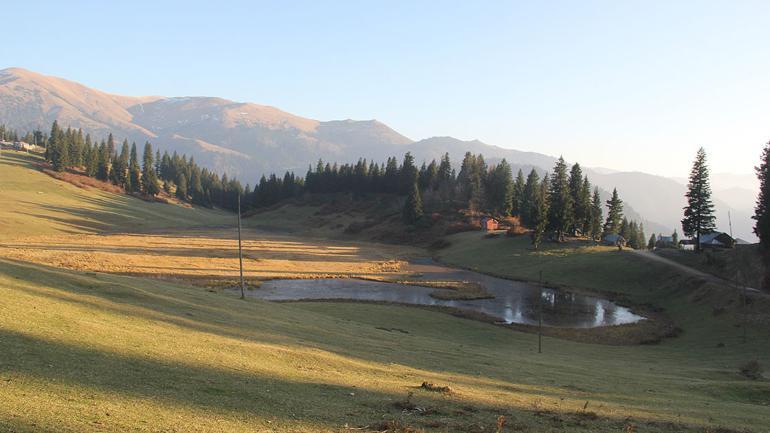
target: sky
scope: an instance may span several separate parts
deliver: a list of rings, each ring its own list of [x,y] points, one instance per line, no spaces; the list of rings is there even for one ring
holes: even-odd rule
[[[494,1],[281,2],[227,1],[38,2],[33,0],[4,3],[0,67],[20,67],[65,78],[108,92],[130,95],[214,96],[275,106],[297,115],[319,119],[378,119],[413,140],[436,136],[476,139],[503,147],[549,154],[585,165],[674,176],[686,176],[699,146],[706,148],[712,172],[751,173],[770,132],[770,1],[552,1],[548,2]]]

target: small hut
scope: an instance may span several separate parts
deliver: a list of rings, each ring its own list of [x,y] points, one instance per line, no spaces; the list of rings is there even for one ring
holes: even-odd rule
[[[493,218],[489,217],[485,217],[481,219],[481,228],[486,231],[491,231],[496,230],[500,227],[498,221]]]

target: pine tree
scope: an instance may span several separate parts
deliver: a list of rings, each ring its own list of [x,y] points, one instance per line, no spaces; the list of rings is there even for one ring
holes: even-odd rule
[[[129,176],[128,176],[130,153],[128,141],[124,140],[122,144],[120,155],[115,158],[111,175],[115,184],[129,190]]]
[[[638,245],[638,249],[644,249],[646,245],[646,237],[644,231],[644,227],[643,223],[640,222],[637,228],[637,232],[636,243]]]
[[[656,243],[656,237],[655,233],[652,233],[647,244],[647,249],[652,251],[653,250],[655,249]]]
[[[753,231],[759,239],[759,246],[762,256],[765,270],[764,271],[763,288],[770,291],[770,142],[768,142],[763,149],[759,166],[755,168],[760,184],[760,189],[755,208],[755,213],[753,217],[755,224]]]
[[[576,216],[577,222],[576,227],[580,229],[581,233],[585,236],[590,232],[591,226],[591,205],[592,201],[591,192],[591,183],[586,175],[579,191],[577,200],[579,203],[579,218]]]
[[[573,225],[573,207],[572,198],[570,194],[569,187],[566,163],[561,156],[554,167],[554,172],[550,181],[550,187],[548,200],[549,216],[548,228],[556,232],[557,240],[564,241],[564,234],[568,232]]]
[[[153,162],[153,155],[151,143],[146,142],[144,150],[143,158],[142,177],[141,181],[143,193],[150,196],[156,196],[160,191],[158,181]]]
[[[536,191],[533,197],[533,201],[531,205],[531,217],[533,226],[532,239],[532,245],[537,250],[543,239],[548,224],[549,206],[549,189],[550,185],[548,173],[546,173],[542,182],[536,187]]]
[[[682,221],[683,232],[686,236],[695,238],[696,251],[700,251],[701,247],[700,243],[701,235],[711,233],[715,230],[715,222],[714,207],[711,200],[711,191],[709,179],[709,171],[706,162],[706,154],[704,149],[700,148],[697,153],[689,178],[688,189],[686,195],[688,203],[684,210],[684,217]]]
[[[97,179],[104,181],[108,181],[109,177],[110,163],[108,151],[106,143],[102,140],[99,146],[96,158],[97,160]]]
[[[423,216],[423,211],[420,193],[417,183],[414,182],[403,208],[402,215],[404,222],[411,225],[417,223]]]
[[[108,134],[107,147],[107,151],[108,155],[107,155],[109,159],[112,159],[116,151],[116,148],[114,142],[114,138],[111,132]]]
[[[418,170],[414,163],[414,158],[409,151],[404,156],[403,162],[399,172],[399,194],[410,194],[414,183],[416,183],[418,179]]]
[[[511,215],[513,192],[512,171],[510,166],[504,158],[491,172],[488,177],[486,190],[487,194],[488,207],[493,213],[504,216]]]
[[[55,171],[63,171],[66,165],[68,150],[68,146],[63,131],[59,127],[57,121],[54,121],[52,125],[49,139],[47,155]]]
[[[628,239],[629,246],[634,249],[640,249],[640,245],[638,242],[638,225],[636,221],[631,221],[628,225],[626,234],[624,237]]]
[[[602,221],[603,215],[601,198],[598,187],[595,187],[591,203],[590,218],[590,228],[589,230],[591,239],[598,240],[602,234]]]
[[[575,163],[571,168],[568,182],[572,205],[573,226],[569,230],[576,234],[579,231],[583,232],[588,216],[590,205],[590,185],[585,185],[588,180],[583,178],[582,170],[579,164]]]
[[[613,234],[619,234],[621,229],[621,225],[623,217],[623,202],[619,198],[617,189],[613,189],[612,198],[606,202],[608,209],[608,215],[603,229],[604,235]]]
[[[449,202],[453,199],[454,181],[453,170],[451,164],[449,154],[445,153],[440,162],[438,170],[438,186],[439,196],[442,202]]]
[[[511,203],[512,205],[512,209],[511,213],[517,216],[521,216],[522,202],[524,194],[525,185],[525,181],[522,170],[519,169],[515,180],[513,186]]]
[[[91,177],[96,177],[98,172],[98,163],[99,155],[97,147],[93,144],[91,138],[90,134],[87,134],[85,140],[85,147],[87,150],[87,157],[85,161],[86,167],[86,174]]]
[[[533,210],[535,203],[536,196],[539,191],[540,185],[540,179],[534,167],[530,172],[527,178],[521,203],[521,208],[520,212],[522,223],[525,227],[534,228],[535,224],[535,220],[533,216]]]
[[[129,178],[127,182],[128,190],[130,192],[138,192],[141,187],[141,171],[138,160],[138,154],[137,150],[136,143],[132,143],[130,152],[129,171]]]
[[[188,186],[188,193],[192,198],[193,203],[205,206],[206,202],[201,180],[200,171],[199,169],[193,169],[191,172],[191,180]]]
[[[487,169],[486,163],[481,155],[476,156],[467,151],[461,165],[461,169],[458,175],[458,186],[460,190],[463,201],[467,203],[467,206],[472,212],[480,210],[484,197],[483,185],[485,180]]]

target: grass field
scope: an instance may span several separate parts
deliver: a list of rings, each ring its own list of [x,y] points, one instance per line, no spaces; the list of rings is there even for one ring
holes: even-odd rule
[[[209,286],[234,285],[239,269],[237,234],[232,229],[188,230],[173,229],[163,233],[138,233],[31,236],[0,244],[0,257],[56,266],[76,270],[181,280]],[[408,255],[416,253],[414,249],[401,247],[306,238],[302,240],[289,236],[245,230],[243,245],[244,277],[251,286],[258,286],[260,280],[275,278],[300,278],[356,277],[379,278],[399,275]]]
[[[767,432],[770,415],[770,380],[751,381],[738,374],[738,367],[753,358],[770,367],[770,327],[765,300],[759,299],[750,307],[748,343],[742,343],[741,312],[730,289],[701,283],[629,253],[600,247],[546,245],[540,253],[529,250],[527,238],[485,238],[478,231],[449,236],[450,246],[437,254],[446,262],[518,279],[537,279],[541,268],[548,283],[609,293],[634,303],[658,306],[684,330],[680,336],[653,346],[610,346],[544,338],[544,354],[537,354],[537,336],[417,308],[351,303],[271,303],[238,299],[228,293],[186,284],[201,277],[225,280],[236,271],[232,229],[214,229],[229,224],[232,214],[144,202],[138,199],[72,187],[31,169],[32,159],[3,152],[0,175],[0,270],[0,431],[25,432],[318,432],[394,431],[495,432],[498,416],[505,416],[504,432]],[[421,252],[414,248],[248,230],[247,253],[252,279],[273,275],[340,275],[398,273],[398,259]],[[283,226],[303,229],[302,219],[317,215],[311,207],[305,214],[286,214]],[[453,389],[449,395],[418,388],[425,381]],[[146,277],[171,277],[178,282]],[[259,219],[246,224],[259,228]]]
[[[750,287],[761,288],[763,278],[762,265],[759,247],[755,245],[739,245],[736,249],[722,250],[708,250],[702,253],[672,249],[660,249],[655,251],[656,254],[682,264],[733,282],[737,284],[744,284]]]
[[[662,310],[686,331],[682,337],[669,340],[666,344],[681,345],[684,341],[711,346],[743,335],[742,325],[746,311],[750,317],[748,332],[756,337],[756,344],[732,348],[731,352],[742,352],[745,357],[758,356],[767,357],[770,353],[770,307],[767,295],[758,295],[752,298],[748,310],[744,310],[740,291],[680,274],[675,268],[645,259],[629,251],[619,251],[613,247],[595,246],[588,242],[561,244],[544,244],[539,251],[533,251],[528,236],[487,238],[479,232],[466,232],[447,237],[451,245],[437,254],[443,262],[513,279],[537,281],[542,270],[545,284],[597,291],[619,300],[639,305],[650,305]]]
[[[41,172],[36,166],[42,159],[28,154],[14,151],[1,151],[0,156],[0,240],[10,239],[32,235],[75,234],[112,231],[147,230],[184,227],[233,225],[233,214],[196,207],[192,208],[144,201],[124,194],[115,194],[93,189],[84,189],[53,178]]]
[[[698,347],[698,357],[678,345],[612,347],[545,339],[545,354],[536,354],[536,337],[417,309],[353,304],[272,304],[238,300],[228,296],[157,281],[108,275],[90,275],[5,261],[0,261],[0,321],[2,353],[0,428],[19,431],[343,431],[345,426],[378,428],[387,420],[438,431],[491,431],[499,414],[511,421],[511,431],[622,431],[628,423],[638,425],[641,431],[684,431],[680,423],[697,425],[691,431],[704,431],[705,426],[762,429],[766,424],[770,393],[767,382],[750,382],[736,374],[741,357],[725,349]],[[453,387],[453,395],[435,394],[415,389],[424,381]],[[404,411],[395,405],[413,391],[413,403],[429,412]],[[728,348],[738,343],[728,339]]]

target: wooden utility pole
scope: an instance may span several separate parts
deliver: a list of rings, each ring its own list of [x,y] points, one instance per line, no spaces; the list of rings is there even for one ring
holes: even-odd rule
[[[538,337],[538,353],[542,353],[542,315],[543,311],[542,298],[543,294],[542,277],[542,269],[539,273],[539,314]]]
[[[241,299],[245,299],[245,287],[243,273],[243,260],[242,251],[241,228],[241,213],[240,198],[240,194],[238,194],[237,204],[238,220],[238,247],[239,257],[240,279],[240,283]]]

